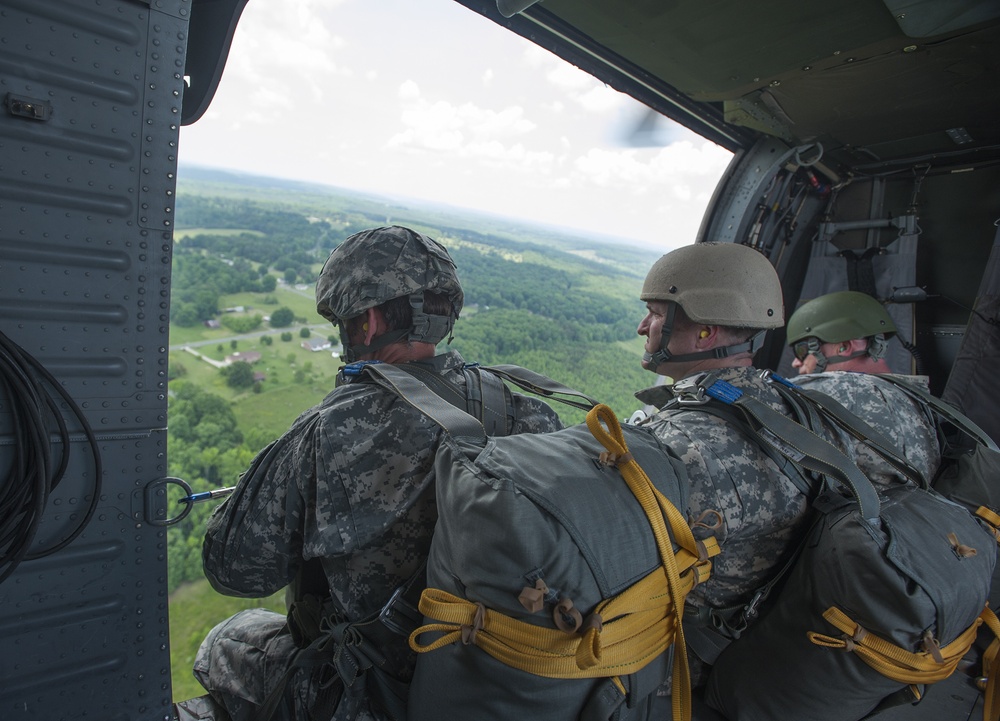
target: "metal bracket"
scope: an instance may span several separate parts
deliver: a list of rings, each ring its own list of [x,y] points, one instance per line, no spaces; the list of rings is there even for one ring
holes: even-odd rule
[[[175,517],[167,517],[167,485],[176,485],[183,489],[187,498],[192,497],[192,488],[187,482],[181,479],[172,477],[166,477],[152,481],[145,486],[144,493],[143,515],[146,522],[151,525],[164,527],[176,524],[185,518],[190,512],[193,506],[192,502],[187,502],[184,509]]]
[[[52,105],[49,101],[17,96],[9,93],[5,96],[4,103],[9,115],[44,122],[49,120],[52,114]]]

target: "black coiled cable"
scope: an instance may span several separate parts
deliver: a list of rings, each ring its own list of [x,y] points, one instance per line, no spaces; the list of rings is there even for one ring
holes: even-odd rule
[[[0,394],[9,401],[8,409],[13,421],[13,454],[8,474],[0,490],[0,583],[7,579],[22,561],[40,558],[59,551],[80,535],[91,519],[99,502],[103,472],[99,447],[91,428],[78,406],[61,385],[39,362],[0,331]],[[93,494],[85,516],[71,533],[54,546],[29,554],[49,497],[62,479],[69,462],[71,442],[66,422],[55,400],[45,387],[55,388],[77,419],[88,441],[94,460],[95,477]],[[58,462],[54,462],[53,435],[59,443]]]

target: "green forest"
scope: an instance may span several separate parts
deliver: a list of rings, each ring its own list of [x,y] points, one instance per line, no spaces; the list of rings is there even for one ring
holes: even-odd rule
[[[467,298],[451,344],[468,362],[518,364],[549,376],[610,406],[622,418],[640,406],[631,394],[656,380],[640,366],[643,342],[634,331],[645,310],[637,297],[646,271],[658,256],[656,252],[451,209],[416,207],[324,187],[258,179],[239,179],[205,171],[188,173],[179,182],[172,281],[168,439],[169,472],[200,491],[234,485],[257,451],[282,433],[300,413],[321,400],[334,387],[339,341],[335,329],[315,312],[313,283],[329,252],[353,232],[380,225],[401,224],[428,235],[446,246],[456,262]],[[260,601],[222,597],[212,591],[202,575],[200,552],[206,519],[218,501],[197,504],[187,518],[168,531],[168,578],[171,597],[171,650],[175,700],[202,693],[190,672],[197,646],[213,624],[243,608],[261,605],[283,610],[282,595]],[[567,425],[584,421],[583,411],[556,403],[552,404]]]

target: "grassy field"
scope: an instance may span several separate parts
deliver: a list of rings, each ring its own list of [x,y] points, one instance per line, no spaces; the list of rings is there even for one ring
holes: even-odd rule
[[[214,591],[206,579],[180,587],[170,598],[170,646],[173,701],[179,701],[203,695],[204,690],[192,675],[193,662],[199,646],[207,632],[216,624],[241,610],[261,607],[271,609],[281,613],[285,612],[284,596],[283,592],[264,599],[250,599],[222,596]]]

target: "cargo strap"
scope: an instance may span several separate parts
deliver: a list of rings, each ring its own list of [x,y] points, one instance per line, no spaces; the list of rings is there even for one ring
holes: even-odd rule
[[[995,635],[1000,634],[1000,622],[992,611],[987,606],[972,625],[944,647],[938,647],[933,639],[928,639],[926,652],[913,653],[868,631],[837,607],[831,606],[822,614],[828,622],[841,631],[843,635],[836,637],[812,631],[807,633],[809,640],[818,646],[852,652],[881,675],[903,684],[929,684],[946,679],[954,672],[963,657],[973,645],[980,626],[985,622]],[[986,672],[992,686],[986,698],[996,702],[994,679]],[[987,662],[991,671],[996,664],[996,650]],[[1000,646],[996,639],[990,647]]]
[[[682,623],[685,596],[696,584],[709,578],[712,557],[721,551],[714,538],[698,542],[680,511],[656,488],[628,450],[621,428],[611,408],[599,404],[588,413],[586,425],[607,451],[602,460],[615,463],[628,486],[644,510],[652,528],[663,565],[619,595],[601,602],[586,619],[567,631],[546,628],[513,619],[497,611],[436,589],[425,589],[418,606],[425,616],[438,622],[420,627],[410,635],[410,647],[422,654],[457,641],[474,644],[508,666],[542,676],[556,678],[619,677],[639,670],[673,645],[675,662],[673,670],[673,719],[687,721],[691,718],[690,672]],[[431,632],[443,634],[426,645],[419,643],[420,635]],[[671,536],[679,547],[675,554]]]
[[[1000,545],[1000,514],[985,506],[981,506],[975,511],[974,515],[983,520],[988,525],[988,529],[992,534]]]

